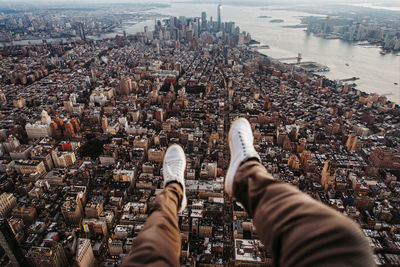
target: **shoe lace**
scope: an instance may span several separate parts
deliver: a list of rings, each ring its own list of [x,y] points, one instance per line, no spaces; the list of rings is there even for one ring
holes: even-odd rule
[[[184,161],[180,159],[175,159],[177,160],[172,160],[167,162],[166,164],[168,168],[167,167],[168,172],[167,172],[169,176],[174,175],[178,175],[184,172]],[[176,179],[178,177],[172,177]]]
[[[243,151],[245,157],[247,154],[246,146],[245,144],[242,136],[242,132],[240,131],[238,131],[238,136],[242,147],[242,151]]]

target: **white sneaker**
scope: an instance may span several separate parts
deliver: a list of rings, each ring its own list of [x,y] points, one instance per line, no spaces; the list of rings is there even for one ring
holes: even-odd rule
[[[245,118],[240,118],[233,123],[230,130],[228,138],[231,156],[229,168],[226,175],[225,180],[225,190],[230,197],[233,193],[233,181],[236,173],[238,169],[241,164],[249,159],[253,158],[258,159],[261,163],[261,160],[253,145],[254,139],[250,123]]]
[[[168,148],[164,158],[163,166],[164,188],[171,182],[174,181],[178,182],[182,186],[183,190],[183,197],[181,205],[179,209],[178,208],[178,213],[182,212],[186,208],[187,202],[185,190],[185,183],[184,176],[186,165],[186,159],[185,154],[181,146],[175,144]]]

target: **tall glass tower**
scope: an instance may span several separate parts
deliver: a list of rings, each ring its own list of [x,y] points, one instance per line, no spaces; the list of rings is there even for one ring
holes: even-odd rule
[[[222,7],[221,0],[218,5],[218,31],[221,31],[222,29],[221,17]]]
[[[208,30],[207,27],[207,16],[206,12],[202,12],[202,16],[201,25],[202,30],[204,31]]]

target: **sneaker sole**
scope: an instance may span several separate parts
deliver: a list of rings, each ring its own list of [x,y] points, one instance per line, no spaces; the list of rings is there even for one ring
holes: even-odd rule
[[[229,196],[232,196],[233,194],[233,181],[235,174],[232,175],[231,172],[236,166],[232,166],[237,162],[233,162],[232,157],[232,152],[231,155],[230,163],[225,179],[225,190]],[[241,119],[237,119],[231,126],[231,128],[228,135],[228,140],[230,151],[231,153],[232,149],[232,143],[231,143],[233,128],[234,130],[235,125],[241,121]],[[232,184],[232,188],[228,189],[228,184]]]
[[[186,188],[185,183],[185,178],[184,178],[181,185],[182,187],[183,192],[183,196],[182,201],[180,207],[178,207],[178,214],[182,212],[187,206]],[[176,147],[182,152],[184,156],[185,167],[186,169],[187,163],[186,156],[183,149],[180,145],[176,144],[172,144],[167,150],[168,153],[168,149],[169,149],[172,147]],[[163,160],[163,166],[165,162]],[[179,182],[180,184],[180,181],[176,181]],[[166,156],[167,152],[165,155]]]

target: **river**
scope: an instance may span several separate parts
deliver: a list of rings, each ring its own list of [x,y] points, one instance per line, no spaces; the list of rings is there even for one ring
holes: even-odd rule
[[[400,86],[394,83],[400,84],[400,57],[393,54],[381,55],[379,47],[366,47],[360,46],[340,40],[328,40],[310,35],[298,28],[285,28],[281,26],[295,25],[300,23],[300,17],[311,15],[307,13],[284,10],[273,6],[263,8],[255,7],[225,5],[222,10],[222,21],[234,21],[241,29],[250,33],[254,39],[270,46],[269,50],[260,50],[260,52],[274,58],[282,58],[295,57],[298,53],[302,53],[304,61],[315,61],[328,66],[331,71],[322,74],[331,79],[344,79],[358,76],[360,80],[356,81],[360,90],[370,93],[377,93],[381,95],[386,95],[388,99],[400,104]],[[153,9],[153,12],[169,16],[201,17],[201,11],[206,11],[209,19],[211,15],[215,20],[217,16],[217,5],[196,3],[174,2],[170,7]],[[92,36],[93,39],[98,39],[114,37],[116,33],[122,35],[123,29],[128,34],[133,34],[144,29],[148,25],[150,29],[154,28],[154,20],[148,20],[137,24],[127,23],[113,33],[99,36]],[[271,23],[270,19],[283,19],[284,23]],[[259,18],[259,16],[269,16],[272,18]]]
[[[282,26],[300,24],[300,16],[310,16],[310,13],[297,12],[279,9],[279,7],[270,6],[265,8],[227,5],[222,8],[222,21],[234,21],[241,29],[250,33],[254,39],[270,46],[269,50],[259,50],[263,53],[274,58],[282,58],[295,57],[298,53],[302,53],[304,61],[315,61],[329,66],[331,71],[323,74],[329,79],[344,79],[357,76],[361,79],[356,82],[360,90],[370,93],[377,93],[381,95],[386,95],[388,99],[400,104],[400,86],[394,83],[400,84],[400,57],[393,54],[381,55],[379,47],[366,47],[360,46],[340,40],[328,40],[309,35],[303,29],[295,28],[282,28]],[[201,16],[201,11],[206,11],[208,16],[212,16],[214,20],[217,16],[217,5],[190,3],[173,3],[169,8],[155,9],[155,13],[177,16]],[[283,19],[285,23],[270,23],[270,19]],[[272,18],[259,18],[259,16],[269,16]]]

